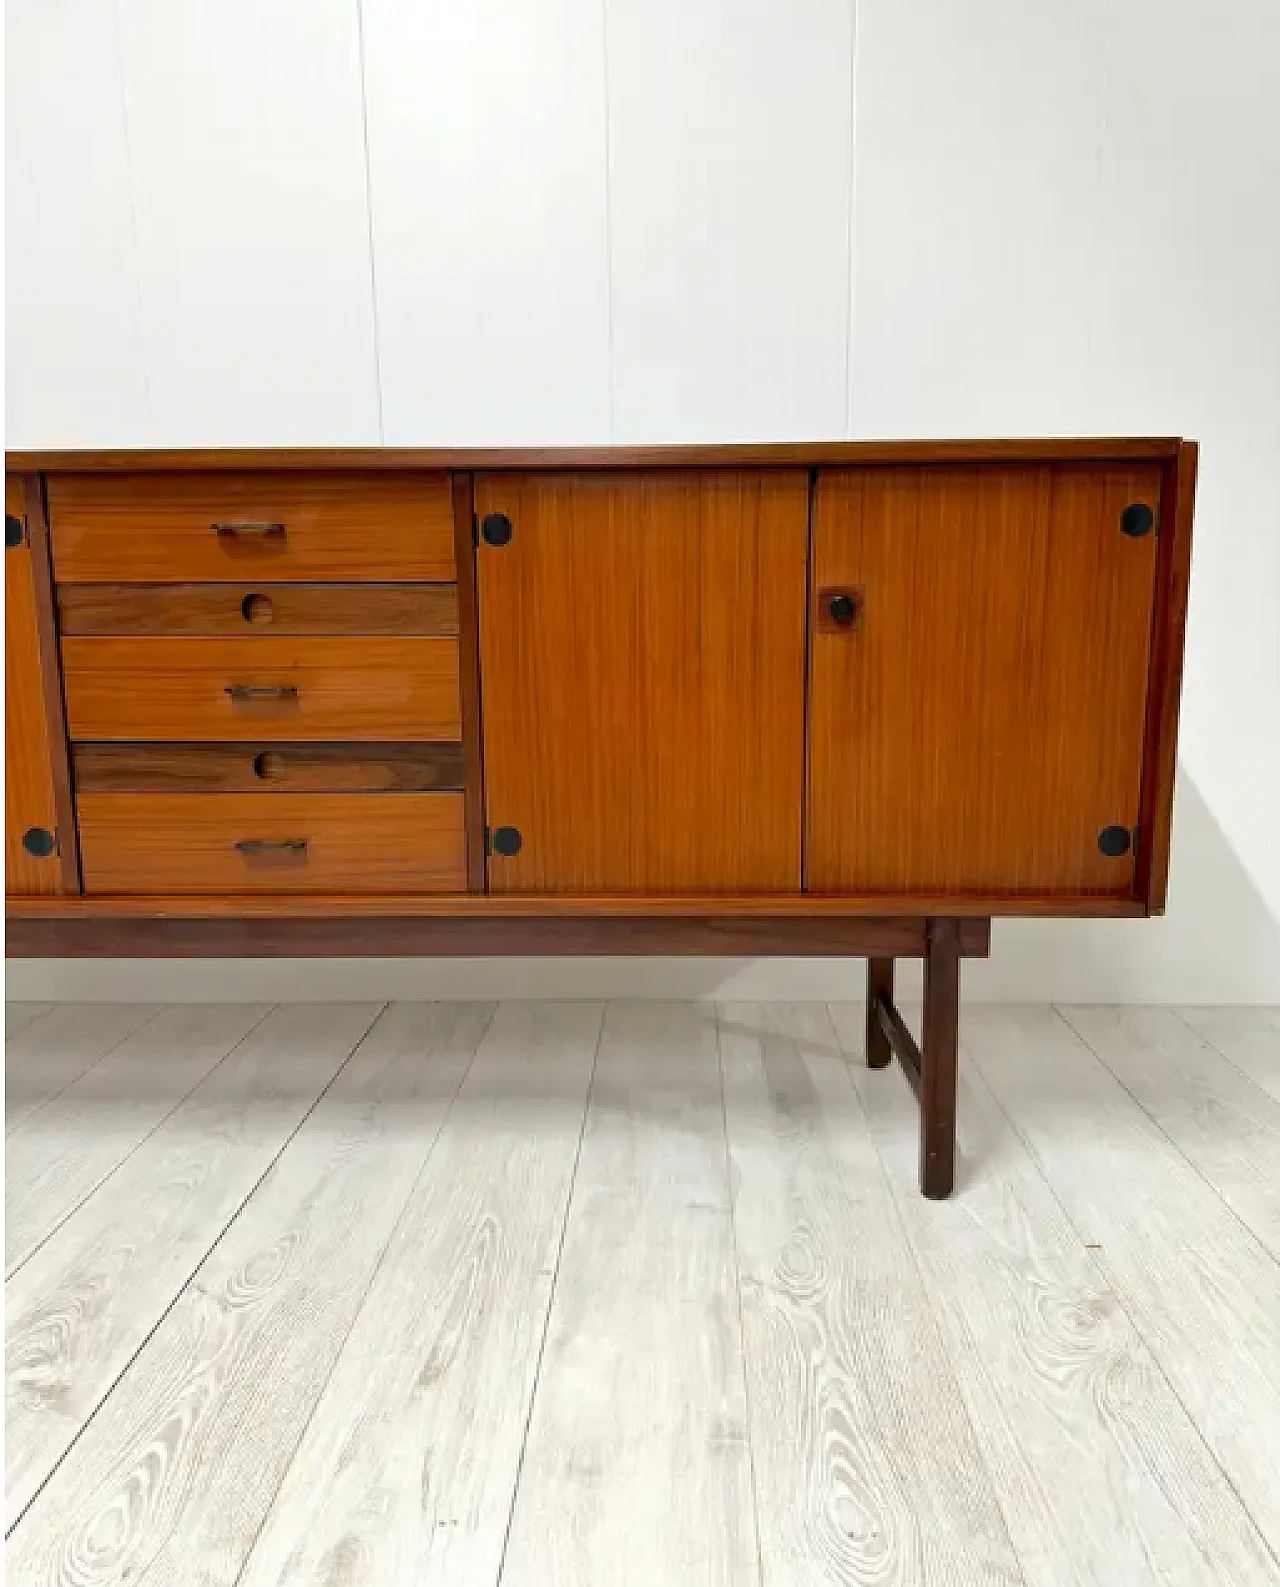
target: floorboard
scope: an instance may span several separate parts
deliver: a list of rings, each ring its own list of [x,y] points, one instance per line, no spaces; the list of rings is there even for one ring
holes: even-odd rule
[[[1267,1587],[1277,1581],[1275,1560],[1103,1275],[986,1086],[966,1065],[962,1070],[959,1116],[960,1184],[949,1203],[926,1202],[918,1192],[918,1108],[900,1070],[870,1071],[863,1064],[863,1008],[840,1005],[833,1013],[907,1235],[941,1324],[977,1437],[1030,1583],[1044,1587]]]
[[[546,1003],[500,1007],[443,1127],[241,1577],[239,1587],[369,1584],[381,1587],[492,1587],[498,1576],[602,1017],[598,1003]]]
[[[727,1005],[720,1026],[764,1582],[784,1587],[837,1583],[860,1587],[924,1587],[939,1583],[1008,1587],[1025,1582],[932,1310],[893,1205],[870,1134],[825,1007]]]
[[[167,1008],[141,1027],[38,1112],[19,1125],[7,1142],[5,1157],[5,1263],[8,1276],[85,1200],[269,1012],[269,1005],[196,1005]]]
[[[1063,1017],[1273,1256],[1280,1258],[1280,1104],[1166,1007],[1069,1007],[1061,1010]]]
[[[318,1103],[22,1520],[12,1539],[8,1579],[17,1587],[47,1587],[62,1569],[78,1586],[186,1587],[198,1573],[199,1587],[233,1587],[398,1220],[492,1014],[488,1005],[398,1005],[384,1013]]]
[[[27,1262],[7,1284],[6,1524],[12,1524],[31,1500],[375,1018],[377,1005],[294,1005],[277,1008]]]
[[[5,1131],[9,1136],[159,1012],[159,1005],[104,1004],[70,1004],[56,1007],[6,1042],[5,1067]]]
[[[1023,1139],[1067,1215],[1271,1548],[1280,1549],[1280,1385],[1280,1266],[1064,1021],[1048,1008],[970,1008],[966,1024],[966,1049]]]
[[[605,1019],[502,1581],[520,1587],[602,1587],[621,1582],[683,1583],[745,1587],[758,1580],[741,1342],[714,1009],[689,1003],[611,1003]]]
[[[1274,1100],[1280,1103],[1280,1007],[1245,1007],[1179,1008],[1174,1012],[1230,1062],[1248,1076]]]
[[[1280,1587],[1280,1249],[1275,1168],[1280,1161],[1280,1009],[965,1008],[957,1192],[948,1203],[925,1202],[917,1192],[918,1110],[900,1072],[864,1069],[862,1009],[841,1006],[538,1002],[520,1005],[22,1006],[9,1017],[7,1580],[21,1587],[794,1587]]]
[[[35,1021],[53,1009],[55,1005],[44,1002],[14,1002],[5,1003],[5,1036],[6,1040],[15,1036]]]

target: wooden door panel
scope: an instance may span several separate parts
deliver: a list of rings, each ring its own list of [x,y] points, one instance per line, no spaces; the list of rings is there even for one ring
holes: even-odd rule
[[[1121,532],[1121,512],[1130,503],[1160,504],[1158,465],[1081,465],[870,468],[822,471],[815,498],[807,878],[814,891],[1129,895],[1134,887],[1133,853],[1107,858],[1098,846],[1102,828],[1137,824],[1156,548],[1155,533],[1133,538]],[[850,624],[830,622],[827,607],[835,590],[853,594],[857,614]]]
[[[22,481],[17,476],[5,476],[5,511],[23,524],[21,543],[5,548],[5,866],[6,892],[14,895],[55,894],[63,892],[59,854],[35,855],[24,846],[24,836],[34,828],[53,835],[58,830],[47,714],[40,652],[34,572]]]
[[[488,872],[491,890],[641,893],[795,891],[800,887],[808,480],[804,471],[663,471],[645,473],[481,475],[476,480],[476,514],[506,514],[513,528],[507,545],[479,544],[478,571],[486,804],[489,827],[514,826],[523,840],[517,855],[490,854]]]

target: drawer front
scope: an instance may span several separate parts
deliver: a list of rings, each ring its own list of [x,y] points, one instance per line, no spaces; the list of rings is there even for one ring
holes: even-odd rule
[[[464,788],[464,756],[460,744],[401,745],[217,743],[172,744],[86,743],[73,746],[76,789],[82,794],[94,792],[209,793],[225,792],[326,793],[351,792],[415,792]]]
[[[447,638],[284,638],[204,639],[73,637],[63,640],[64,681],[70,736],[76,740],[315,741],[346,739],[366,741],[457,741],[460,737],[458,644]]]
[[[366,579],[448,581],[454,576],[454,525],[449,478],[444,474],[262,472],[239,474],[201,473],[180,474],[50,475],[47,488],[55,574],[59,581],[117,584],[127,582]]]
[[[86,892],[100,894],[401,893],[463,891],[466,878],[463,803],[461,794],[99,794],[84,794],[79,801],[81,855]]]
[[[63,635],[268,635],[415,634],[458,636],[457,588],[451,584],[260,584],[65,584],[58,587],[59,624]]]

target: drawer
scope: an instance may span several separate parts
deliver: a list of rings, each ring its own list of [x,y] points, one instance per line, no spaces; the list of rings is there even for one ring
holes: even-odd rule
[[[445,638],[260,638],[68,637],[61,643],[69,735],[79,740],[266,740],[452,741],[460,739],[458,642]]]
[[[79,801],[80,849],[86,892],[100,894],[399,893],[463,891],[466,877],[462,794],[152,794],[102,793],[83,795]]]
[[[73,746],[75,785],[80,794],[95,792],[208,793],[225,792],[408,792],[464,788],[464,762],[461,744],[382,745],[257,743],[221,744],[80,743]]]
[[[57,590],[60,629],[64,635],[233,635],[420,634],[458,636],[458,596],[454,584],[287,584],[262,582],[255,584],[63,584]]]
[[[268,472],[50,475],[46,484],[55,575],[60,581],[92,583],[277,580],[452,580],[454,573],[454,524],[449,476],[442,473]]]

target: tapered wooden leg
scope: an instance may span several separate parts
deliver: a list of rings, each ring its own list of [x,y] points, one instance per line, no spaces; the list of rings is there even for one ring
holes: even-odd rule
[[[894,983],[894,960],[870,958],[867,969],[867,999],[865,1053],[868,1067],[877,1069],[888,1066],[892,1059],[892,1050],[878,1015],[877,1000],[880,995],[892,1000]]]
[[[919,1094],[921,1113],[921,1189],[928,1199],[944,1199],[950,1195],[954,1184],[955,1128],[958,1062],[959,958],[958,923],[952,918],[930,920],[925,965],[924,1005]]]

